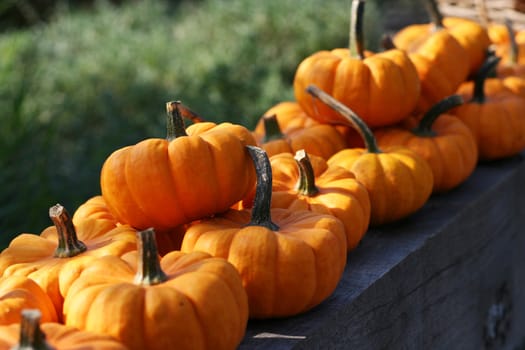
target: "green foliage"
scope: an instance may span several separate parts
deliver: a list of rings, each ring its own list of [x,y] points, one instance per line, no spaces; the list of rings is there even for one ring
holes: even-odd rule
[[[208,0],[197,2],[167,2],[143,0],[116,7],[106,2],[99,2],[91,12],[74,12],[63,9],[51,23],[33,29],[0,36],[0,112],[3,118],[0,133],[0,181],[0,245],[19,232],[39,232],[51,223],[47,214],[48,208],[58,202],[73,212],[77,206],[90,197],[100,193],[99,173],[104,160],[114,150],[149,137],[164,137],[165,101],[180,100],[209,121],[229,121],[253,127],[258,117],[275,103],[293,98],[292,81],[297,64],[306,56],[318,50],[346,46],[348,39],[348,19],[350,5],[349,1],[247,0]],[[367,7],[369,46],[376,46],[381,22],[373,2]]]

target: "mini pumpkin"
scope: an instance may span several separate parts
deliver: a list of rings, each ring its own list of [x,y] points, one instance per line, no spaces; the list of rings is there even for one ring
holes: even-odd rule
[[[431,23],[413,24],[405,27],[396,34],[396,46],[402,49],[406,49],[423,40],[433,33],[438,28],[445,28],[447,32],[453,36],[466,51],[466,58],[469,63],[469,74],[475,74],[482,64],[485,58],[487,50],[491,44],[489,36],[485,27],[473,20],[457,17],[443,17],[435,0],[425,0],[426,9],[432,21]],[[457,65],[459,60],[463,60],[465,57],[455,57]]]
[[[446,114],[449,110],[462,104],[464,100],[458,95],[452,95],[437,103],[422,116],[414,116],[405,120],[402,125],[376,130],[375,134],[379,147],[384,148],[395,146],[404,146],[414,151],[429,163],[432,170],[434,182],[433,193],[440,193],[448,191],[463,183],[475,170],[478,159],[477,143],[470,129],[458,118],[451,114]]]
[[[272,195],[272,208],[286,208],[294,210],[308,210],[324,214],[332,214],[344,223],[347,240],[347,249],[351,250],[355,248],[364,236],[368,228],[370,219],[370,200],[366,188],[358,181],[353,173],[339,166],[329,166],[323,158],[308,154],[305,150],[298,150],[295,155],[284,153],[270,157],[273,176]]]
[[[127,350],[125,346],[110,336],[83,331],[55,322],[45,322],[39,309],[28,309],[21,310],[21,322],[9,325],[0,326],[0,350],[7,350],[21,349],[47,350]]]
[[[5,276],[0,278],[0,325],[6,325],[20,322],[22,309],[39,309],[41,312],[41,320],[44,322],[58,322],[58,316],[52,301],[45,291],[34,281],[24,276]]]
[[[159,231],[166,231],[194,220],[223,211],[244,197],[254,187],[255,175],[250,166],[250,159],[243,146],[256,144],[250,131],[241,125],[226,123],[216,124],[209,122],[194,123],[185,130],[179,102],[168,102],[167,106],[168,122],[168,139],[153,138],[116,150],[105,160],[101,173],[101,184],[102,194],[111,212],[119,222],[141,229],[152,227]]]
[[[260,134],[254,131],[254,135],[258,145],[266,151],[269,156],[275,155],[281,153],[294,153],[300,149],[305,149],[312,154],[328,159],[333,154],[347,147],[345,140],[341,134],[331,125],[325,124],[318,124],[291,131],[285,134],[282,132],[277,120],[277,116],[275,115],[267,115],[262,118],[264,125],[264,133]]]
[[[423,36],[419,39],[405,45],[402,40],[402,33],[399,33],[399,37],[394,36],[393,41],[396,46],[396,38],[400,38],[401,44],[400,45],[408,54],[415,66],[421,83],[421,94],[416,109],[417,112],[423,113],[436,103],[455,92],[461,83],[467,79],[470,71],[470,65],[468,60],[458,59],[458,57],[464,57],[468,54],[463,46],[457,41],[453,35],[446,30],[442,23],[436,23],[433,31],[429,31],[427,36]]]
[[[393,222],[407,217],[421,208],[426,203],[432,192],[433,184],[433,175],[429,164],[422,158],[410,149],[401,146],[379,149],[374,135],[367,125],[357,114],[325,92],[312,84],[308,88],[308,92],[339,113],[360,132],[363,138],[366,148],[345,149],[333,155],[328,161],[328,165],[335,165],[340,166],[354,173],[357,180],[367,188],[370,197],[371,207],[370,226],[376,226]]]
[[[282,133],[287,134],[312,126],[322,124],[320,121],[310,117],[296,101],[284,101],[278,103],[267,110],[258,121],[254,130],[255,134],[261,135],[265,134],[265,120],[264,116],[268,116],[275,115],[276,120]],[[357,132],[353,128],[343,125],[333,125],[336,129],[343,137],[348,147],[356,147],[361,146],[362,141]]]
[[[248,296],[250,318],[257,319],[283,317],[295,315],[309,310],[323,301],[334,291],[342,275],[346,262],[347,245],[344,227],[341,221],[332,215],[315,213],[310,211],[275,208],[271,208],[272,188],[272,172],[270,162],[265,151],[257,147],[247,146],[254,160],[257,176],[257,185],[253,208],[249,210],[231,210],[211,218],[192,223],[188,228],[184,237],[181,250],[185,252],[204,251],[214,256],[225,258],[234,265],[239,272]]]
[[[103,231],[107,226],[103,223],[99,228],[97,219],[84,219],[79,229],[75,228],[68,212],[63,206],[58,204],[50,208],[49,213],[55,225],[47,228],[39,235],[26,233],[18,235],[10,243],[0,254],[0,274],[7,276],[17,275],[29,277],[39,284],[42,289],[49,295],[60,318],[62,307],[63,297],[60,291],[59,280],[59,275],[65,263],[74,259],[81,257],[93,258],[105,255],[114,255],[119,256],[136,249],[135,230],[126,225],[115,228],[109,231]]]
[[[248,302],[239,275],[233,266],[224,259],[214,258],[203,252],[184,253],[173,251],[159,259],[155,238],[155,233],[153,228],[137,232],[137,241],[136,264],[133,266],[115,256],[105,256],[93,261],[82,270],[78,279],[70,286],[64,301],[64,320],[66,324],[80,329],[113,336],[132,350],[199,349],[235,349],[243,338],[248,318]]]
[[[322,122],[347,125],[340,115],[325,105],[312,98],[306,91],[307,86],[315,85],[323,90],[327,91],[342,103],[356,111],[370,127],[377,127],[395,124],[403,119],[415,108],[420,96],[420,83],[417,70],[405,51],[398,49],[389,50],[375,54],[369,51],[365,52],[364,48],[362,21],[365,1],[361,0],[352,0],[352,9],[350,41],[349,49],[340,48],[329,51],[325,50],[316,52],[301,61],[296,71],[293,84],[295,97],[297,101],[309,116]]]
[[[458,92],[466,102],[462,105],[454,109],[453,113],[465,123],[471,130],[476,140],[480,160],[487,161],[509,157],[517,154],[525,148],[525,99],[509,90],[501,79],[488,77],[501,59],[494,56],[489,56],[476,77],[475,81],[462,84],[458,90]]]

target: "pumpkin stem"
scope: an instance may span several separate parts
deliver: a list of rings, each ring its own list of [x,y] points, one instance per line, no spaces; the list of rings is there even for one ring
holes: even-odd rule
[[[508,18],[505,18],[505,26],[509,37],[510,49],[508,58],[508,62],[510,65],[514,65],[518,63],[519,51],[519,47],[516,41],[515,35],[512,21]]]
[[[265,115],[262,117],[264,126],[265,134],[263,141],[264,142],[269,142],[269,141],[282,139],[285,137],[284,136],[279,125],[276,114],[271,114],[273,115]]]
[[[432,25],[433,23],[434,30],[438,30],[444,28],[443,21],[443,16],[439,9],[438,5],[436,1],[437,0],[426,0],[425,2],[425,6],[428,13],[431,19]]]
[[[179,102],[178,107],[180,113],[184,118],[188,119],[194,123],[198,123],[205,122],[205,121],[200,115],[193,111],[183,104]]]
[[[311,84],[306,89],[307,92],[317,98],[344,117],[347,122],[359,133],[364,142],[366,148],[369,153],[381,153],[381,151],[377,145],[375,137],[373,133],[366,123],[353,111],[349,108],[313,84]]]
[[[490,76],[501,59],[500,57],[493,55],[488,55],[486,59],[483,64],[478,71],[475,77],[474,83],[474,87],[473,96],[471,102],[480,103],[484,103],[486,98],[484,88],[485,83],[486,79]]]
[[[426,136],[430,137],[435,136],[435,132],[432,130],[432,126],[437,118],[442,114],[448,111],[453,108],[463,104],[463,98],[459,95],[452,95],[443,99],[432,106],[423,116],[419,123],[412,131],[416,135],[424,137]]]
[[[255,146],[247,145],[246,147],[253,161],[255,167],[257,179],[256,184],[256,191],[250,221],[247,226],[262,226],[274,231],[279,230],[279,226],[272,222],[271,217],[272,176],[272,171],[270,162],[267,153],[262,149]]]
[[[384,50],[388,50],[395,49],[397,48],[394,43],[392,35],[388,34],[383,34],[381,38],[381,46]]]
[[[145,285],[153,285],[161,283],[169,279],[162,269],[160,263],[154,228],[149,228],[144,230],[136,232],[137,240],[137,250],[138,254],[137,271],[134,280],[134,284]]]
[[[58,244],[53,257],[62,258],[69,258],[77,255],[87,250],[87,248],[85,244],[77,238],[77,234],[71,217],[65,208],[61,204],[57,204],[49,209],[49,215],[55,226],[57,231],[58,240]]]
[[[364,24],[363,26],[365,0],[353,0],[351,6],[350,26],[349,43],[349,49],[351,57],[359,59],[364,59]]]
[[[46,335],[42,331],[40,327],[41,313],[39,309],[25,309],[21,311],[21,317],[20,330],[19,343],[10,350],[53,350],[54,348],[50,344],[46,342]]]
[[[171,141],[181,136],[188,136],[186,132],[183,117],[180,110],[182,105],[180,101],[174,101],[166,103],[167,115],[167,135],[166,140]]]
[[[302,149],[297,151],[294,157],[299,169],[299,178],[296,187],[296,189],[300,194],[308,196],[313,196],[320,192],[315,183],[315,176],[313,168],[310,160],[305,150]]]

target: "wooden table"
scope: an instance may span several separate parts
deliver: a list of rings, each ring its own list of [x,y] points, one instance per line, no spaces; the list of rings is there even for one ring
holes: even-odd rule
[[[460,187],[449,193],[432,197],[422,209],[404,221],[394,225],[370,230],[358,248],[349,254],[345,273],[333,295],[318,307],[302,315],[281,320],[250,321],[246,335],[239,349],[431,349],[514,349],[518,346],[525,346],[525,152],[514,158],[479,165],[473,175]]]

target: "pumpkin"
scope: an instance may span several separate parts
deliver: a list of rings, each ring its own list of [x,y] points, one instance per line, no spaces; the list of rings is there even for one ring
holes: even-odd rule
[[[349,48],[338,48],[330,51],[324,50],[313,53],[300,62],[295,73],[293,85],[295,98],[309,116],[322,122],[347,125],[346,121],[330,108],[314,99],[306,91],[307,86],[312,85],[319,86],[322,90],[327,91],[342,103],[356,111],[370,127],[378,127],[394,124],[402,120],[415,108],[420,96],[420,81],[415,67],[405,51],[398,49],[393,49],[378,53],[374,53],[364,50],[362,20],[365,2],[361,0],[353,0],[352,5],[351,27]]]
[[[244,197],[253,187],[255,180],[254,172],[250,167],[250,159],[244,147],[248,144],[255,145],[255,141],[250,131],[241,125],[229,123],[216,124],[209,122],[196,123],[185,129],[178,102],[168,102],[167,106],[168,116],[168,139],[153,138],[144,140],[132,146],[128,146],[115,151],[104,162],[101,172],[101,184],[102,194],[111,212],[118,221],[138,229],[153,227],[159,231],[166,231],[194,220],[223,211]]]
[[[520,60],[520,52],[525,49],[525,42],[521,48],[516,40],[512,24],[508,19],[505,23],[505,25],[508,35],[509,43],[505,45],[506,51],[502,52],[497,47],[494,53],[497,56],[502,58],[496,69],[497,76],[503,78],[511,76],[516,76],[521,78],[525,78],[525,59]]]
[[[87,219],[96,219],[99,225],[107,225],[107,231],[108,231],[122,225],[117,220],[110,211],[103,196],[97,195],[90,198],[78,207],[73,216],[73,222],[77,228]],[[169,252],[175,250],[179,250],[185,230],[184,225],[179,226],[164,232],[157,232],[157,236],[156,238],[160,254],[164,255]]]
[[[470,70],[470,66],[468,60],[458,59],[467,55],[466,49],[444,28],[442,23],[436,23],[435,30],[427,33],[427,36],[422,36],[419,40],[403,45],[413,63],[416,68],[421,84],[421,94],[416,109],[420,113],[427,111],[430,107],[444,98],[454,93],[457,89],[467,78]],[[396,40],[397,36],[393,36],[393,42],[397,47]]]
[[[354,174],[339,166],[329,166],[323,158],[308,154],[305,150],[298,150],[295,155],[284,153],[270,157],[273,176],[272,195],[272,208],[286,208],[294,210],[308,210],[324,214],[330,214],[340,219],[345,227],[347,242],[347,249],[352,250],[357,246],[368,229],[370,218],[370,203],[368,192],[364,186],[357,181]]]
[[[257,176],[257,185],[253,208],[249,210],[229,210],[222,214],[190,224],[184,237],[181,249],[183,252],[204,251],[214,256],[225,258],[235,266],[239,273],[248,296],[250,318],[255,319],[286,317],[305,312],[324,301],[335,289],[342,275],[346,262],[347,245],[344,227],[341,221],[332,215],[316,213],[310,211],[275,208],[271,208],[272,188],[272,171],[269,159],[265,151],[258,147],[246,146],[254,160]]]
[[[474,172],[478,159],[477,144],[471,131],[461,120],[451,114],[446,114],[449,110],[462,104],[464,100],[458,95],[451,95],[436,104],[425,113],[422,117],[416,116],[406,119],[402,125],[376,130],[375,135],[379,147],[384,148],[395,146],[404,146],[414,151],[428,162],[431,167],[434,181],[433,188],[433,193],[441,193],[451,190],[465,181]]]
[[[505,85],[503,81],[497,78],[490,78],[489,76],[499,62],[500,58],[493,56],[489,56],[476,77],[475,81],[462,84],[458,90],[458,94],[462,95],[466,103],[454,109],[453,113],[465,123],[471,130],[476,140],[480,160],[487,161],[509,157],[517,154],[525,148],[525,99],[509,90]]]
[[[432,20],[432,23],[414,24],[405,27],[395,34],[396,39],[395,41],[397,48],[406,49],[423,40],[433,33],[438,28],[444,27],[448,33],[452,35],[457,41],[466,51],[466,58],[469,63],[469,74],[475,74],[482,64],[485,58],[486,52],[490,45],[490,39],[486,28],[473,20],[457,17],[445,17],[441,14],[437,5],[436,0],[425,0],[426,8]],[[459,63],[465,57],[454,57],[455,61],[454,65]]]
[[[101,334],[96,334],[91,332],[81,331],[75,328],[54,322],[45,322],[42,313],[37,309],[32,309],[28,308],[21,311],[21,322],[15,324],[0,326],[0,350],[12,350],[16,349],[23,350],[50,350],[54,349],[59,350],[126,350],[127,348],[122,344],[109,336]]]
[[[282,134],[288,134],[312,126],[322,124],[321,122],[309,116],[296,101],[282,101],[268,109],[258,121],[254,130],[255,134],[265,135],[265,116],[270,116],[274,115],[278,124]],[[362,141],[357,132],[353,128],[343,125],[333,125],[336,129],[343,137],[346,142],[347,147],[356,147],[361,146]]]
[[[4,276],[19,275],[29,277],[39,284],[42,289],[49,295],[60,317],[63,299],[58,281],[61,270],[66,262],[85,256],[92,259],[104,255],[121,255],[136,249],[135,230],[126,225],[115,228],[109,231],[100,230],[106,228],[104,223],[99,228],[97,219],[87,219],[82,221],[82,225],[76,229],[67,210],[62,206],[58,204],[50,208],[49,213],[54,225],[47,228],[39,235],[26,233],[18,235],[10,243],[0,254],[0,273]]]
[[[131,349],[163,350],[168,349],[235,349],[244,336],[248,318],[248,309],[247,298],[238,273],[233,266],[224,259],[214,258],[203,252],[183,253],[179,251],[173,251],[159,259],[155,238],[155,233],[153,228],[137,232],[137,241],[136,264],[133,266],[115,256],[105,256],[93,261],[82,270],[78,279],[70,286],[64,301],[64,320],[66,324],[80,329],[113,336]]]
[[[19,323],[21,319],[21,310],[29,308],[36,308],[41,310],[41,318],[43,322],[58,322],[58,317],[55,308],[50,298],[36,282],[24,276],[5,276],[0,278],[0,325],[6,325],[14,323]]]
[[[261,134],[253,132],[258,145],[266,151],[269,156],[275,155],[281,153],[293,153],[300,149],[305,149],[312,154],[328,159],[333,154],[347,147],[347,145],[343,137],[332,125],[324,124],[319,124],[299,129],[283,134],[279,125],[275,114],[263,116],[263,118],[265,132]]]
[[[340,166],[354,173],[357,180],[367,188],[370,197],[371,207],[370,226],[376,226],[400,220],[419,210],[426,202],[432,193],[433,183],[433,175],[429,164],[416,153],[406,147],[400,146],[379,149],[374,135],[367,125],[356,113],[316,86],[312,85],[307,89],[310,94],[340,113],[348,122],[353,124],[363,137],[366,148],[345,149],[335,154],[328,159],[328,165],[335,165]]]

